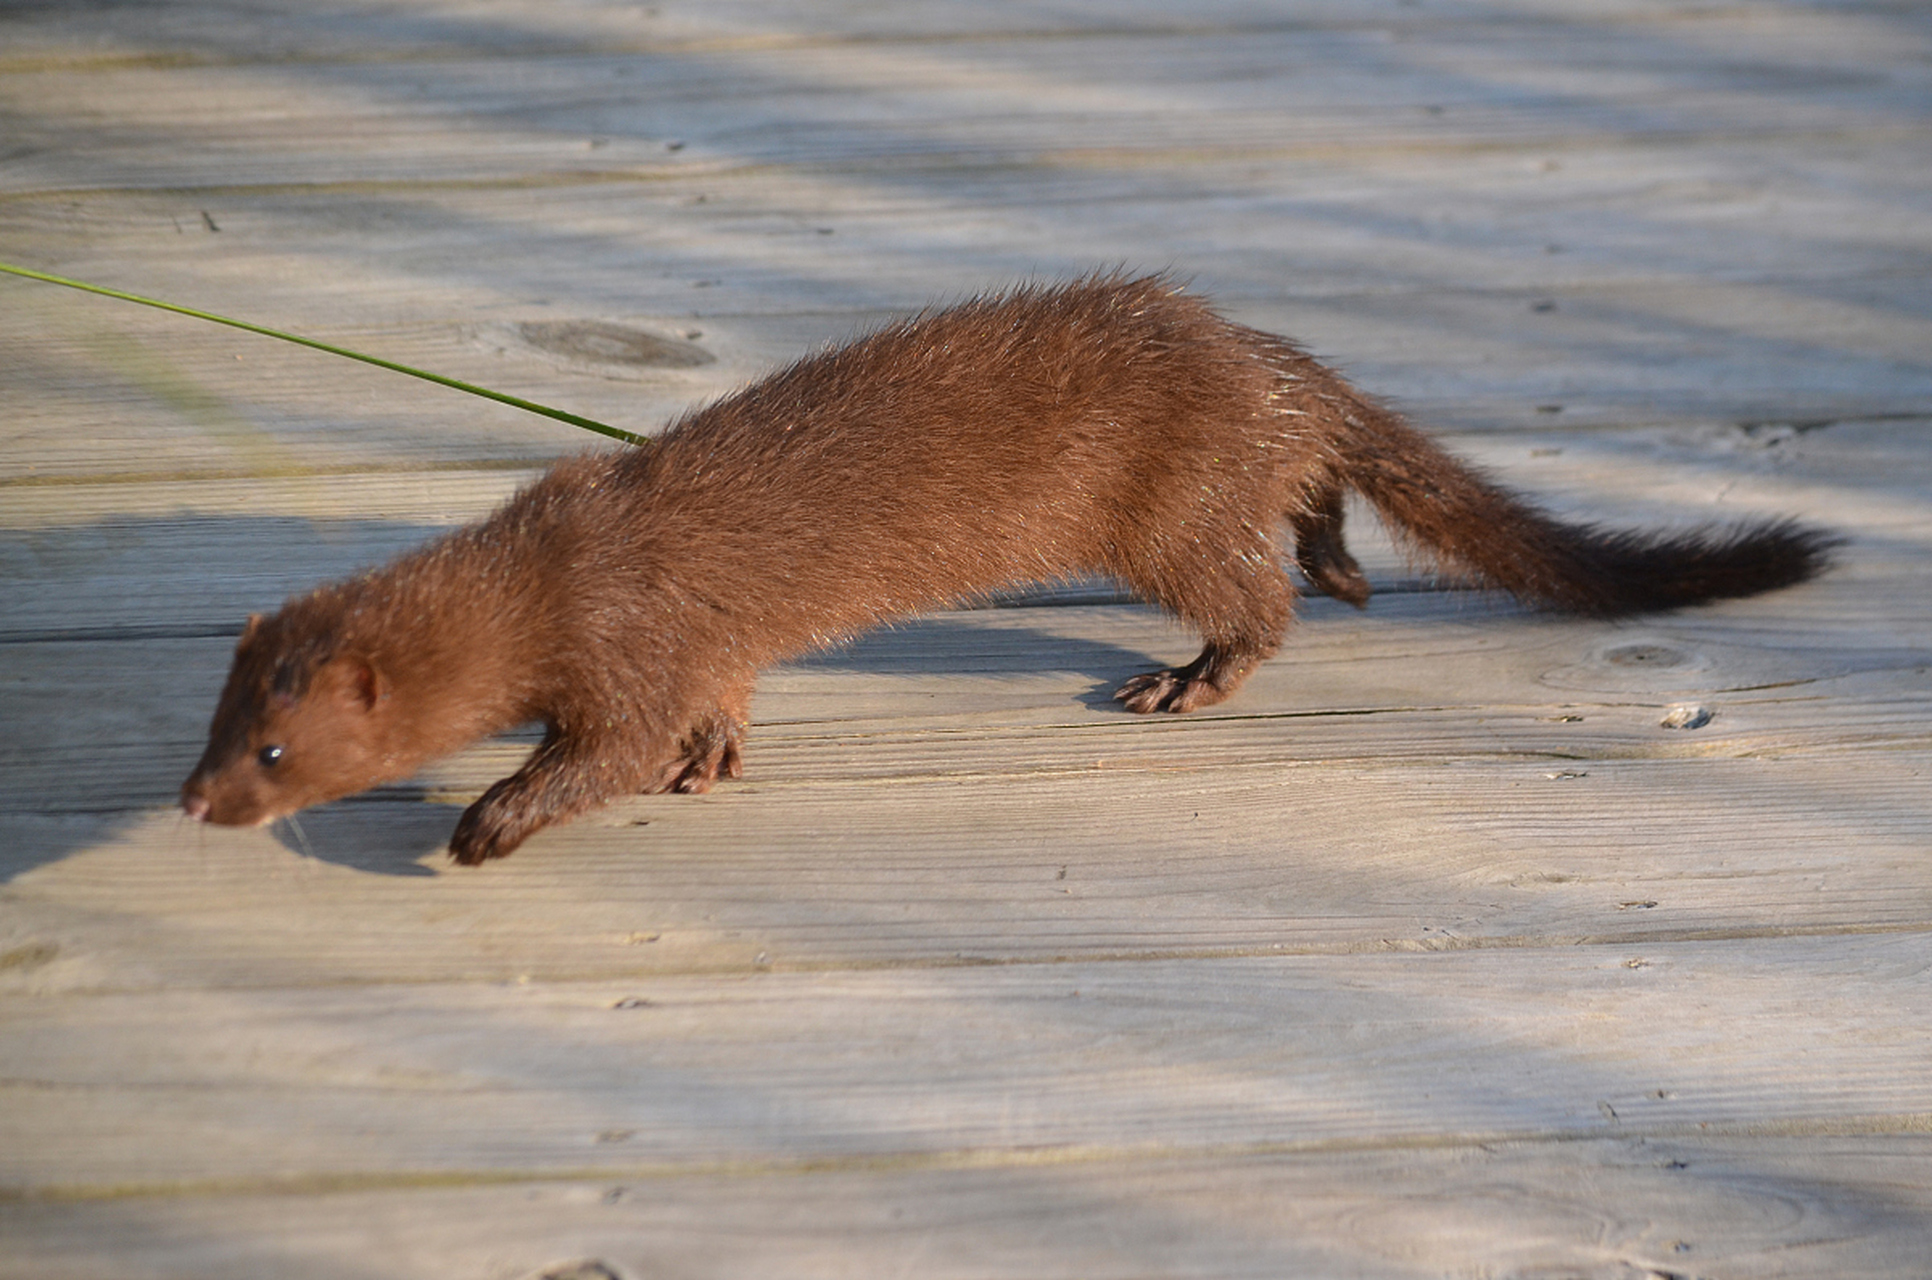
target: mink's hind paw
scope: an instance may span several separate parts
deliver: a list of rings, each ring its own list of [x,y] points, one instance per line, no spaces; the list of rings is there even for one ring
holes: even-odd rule
[[[1136,676],[1121,685],[1113,696],[1130,711],[1143,714],[1163,711],[1183,713],[1221,701],[1228,695],[1207,680],[1192,675],[1187,668],[1161,670]]]
[[[1360,609],[1366,608],[1372,593],[1368,581],[1353,558],[1344,552],[1326,558],[1306,557],[1300,563],[1303,572],[1324,594]]]
[[[1145,714],[1159,711],[1184,713],[1222,702],[1239,688],[1254,665],[1271,653],[1273,648],[1210,642],[1194,660],[1182,667],[1170,668],[1135,676],[1122,684],[1113,696],[1130,711]]]

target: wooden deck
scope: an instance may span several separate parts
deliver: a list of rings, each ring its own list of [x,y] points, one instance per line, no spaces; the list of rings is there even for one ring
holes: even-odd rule
[[[0,8],[0,259],[297,330],[644,430],[801,352],[936,299],[1119,263],[1175,269],[1245,322],[1296,335],[1522,488],[1607,521],[1671,523],[1785,511],[1848,534],[1841,567],[1812,586],[1619,625],[1555,619],[1421,581],[1359,524],[1380,595],[1364,615],[1315,598],[1292,644],[1229,705],[1184,721],[1122,715],[1106,690],[1189,639],[1100,585],[922,619],[764,679],[743,783],[620,805],[473,872],[441,856],[454,816],[528,746],[501,741],[274,831],[199,830],[173,812],[243,615],[484,512],[544,460],[588,442],[567,427],[278,343],[9,277],[0,290],[0,1277],[1422,1277],[1924,1277],[1932,1250],[1932,15],[1917,4],[1500,0],[1010,4],[268,0],[238,6],[173,2]],[[1697,730],[1661,724],[1680,705],[1712,713]]]

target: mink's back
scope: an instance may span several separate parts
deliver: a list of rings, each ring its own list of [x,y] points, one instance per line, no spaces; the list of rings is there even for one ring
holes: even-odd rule
[[[914,318],[792,367],[677,422],[654,446],[609,456],[608,504],[622,509],[587,520],[598,564],[649,564],[658,578],[730,615],[752,665],[851,635],[887,615],[946,604],[1010,584],[1098,571],[1130,576],[1135,558],[1157,555],[1162,538],[1221,539],[1228,555],[1279,554],[1271,530],[1247,528],[1238,513],[1257,508],[1253,486],[1275,488],[1308,448],[1295,417],[1272,407],[1291,349],[1231,324],[1158,277],[1129,281],[1101,278],[1054,290],[1025,290]]]

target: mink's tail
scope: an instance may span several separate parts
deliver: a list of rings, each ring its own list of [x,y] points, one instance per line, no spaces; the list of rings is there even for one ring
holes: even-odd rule
[[[1767,519],[1726,527],[1707,526],[1674,532],[1622,531],[1562,522],[1491,482],[1388,411],[1356,399],[1345,415],[1337,480],[1361,493],[1401,538],[1448,568],[1468,574],[1480,585],[1505,590],[1525,603],[1565,612],[1604,617],[1669,609],[1715,599],[1748,596],[1805,581],[1827,568],[1839,537],[1788,519]]]

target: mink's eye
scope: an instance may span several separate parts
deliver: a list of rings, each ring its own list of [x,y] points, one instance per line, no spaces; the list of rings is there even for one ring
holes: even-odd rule
[[[262,747],[258,753],[258,761],[265,768],[273,768],[284,755],[284,748],[279,745],[270,745]]]

